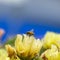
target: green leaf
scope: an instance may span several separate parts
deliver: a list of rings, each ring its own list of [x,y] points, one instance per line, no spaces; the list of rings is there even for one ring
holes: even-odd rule
[[[40,51],[40,56],[45,50],[46,52],[46,49],[42,47]]]
[[[15,40],[16,40],[16,36],[12,38],[7,40],[5,44],[3,45],[10,44],[12,46],[14,46]]]
[[[32,60],[44,60],[40,57],[39,57],[35,59]]]

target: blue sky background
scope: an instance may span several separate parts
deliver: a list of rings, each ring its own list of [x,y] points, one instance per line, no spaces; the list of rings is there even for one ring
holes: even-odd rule
[[[5,19],[2,21],[0,21],[0,28],[3,28],[6,32],[2,40],[7,40],[5,39],[10,38],[16,35],[17,34],[22,34],[26,33],[26,32],[31,30],[32,29],[33,29],[35,34],[36,38],[42,38],[48,30],[49,31],[60,33],[60,28],[56,26],[49,25],[45,24],[41,23],[43,24],[34,22],[24,21],[23,19],[22,23],[20,19],[19,21],[17,20],[19,22],[14,22],[16,21],[12,22],[12,20],[8,21],[5,21]],[[33,20],[32,18],[30,21]]]
[[[12,0],[10,0],[10,4],[9,2],[5,2],[1,1],[3,2],[0,1],[0,28],[3,28],[6,32],[2,40],[6,40],[6,39],[16,35],[16,34],[21,33],[21,34],[25,33],[30,30],[33,29],[34,29],[35,36],[41,38],[42,38],[47,31],[51,31],[55,32],[60,33],[60,2],[59,4],[60,1],[58,0],[22,0],[24,1],[20,0],[22,1],[18,0],[14,0],[17,2],[12,2]]]

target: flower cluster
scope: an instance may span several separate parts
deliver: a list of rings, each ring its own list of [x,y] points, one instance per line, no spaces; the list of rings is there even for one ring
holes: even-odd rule
[[[9,44],[5,44],[5,48],[7,49],[0,49],[0,60],[60,60],[60,34],[52,32],[47,32],[45,36],[41,39],[36,39],[34,36],[34,35],[25,34],[21,35],[22,34],[17,34],[16,39],[13,41],[15,41],[13,47],[12,45],[8,43]],[[12,42],[12,44],[13,44],[13,43]]]
[[[45,51],[45,53],[44,51],[41,56],[44,60],[46,58],[48,60],[60,60],[60,34],[52,32],[47,32],[43,39],[42,38],[43,42],[43,48],[47,49]]]

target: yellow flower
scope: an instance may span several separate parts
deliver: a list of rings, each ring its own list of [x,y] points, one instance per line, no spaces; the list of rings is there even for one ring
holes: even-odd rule
[[[50,48],[52,44],[55,44],[59,49],[60,47],[60,34],[59,34],[52,32],[47,32],[43,39],[44,44],[43,45],[44,48]]]
[[[19,56],[28,57],[29,56],[30,57],[34,57],[35,54],[39,54],[38,53],[40,50],[42,46],[42,44],[40,40],[35,40],[37,39],[32,36],[29,36],[25,34],[23,35],[18,34],[15,42],[15,47]]]
[[[17,56],[15,57],[13,56],[9,59],[12,60],[19,60],[21,59]]]
[[[10,60],[20,60],[20,58],[18,57],[15,49],[9,45],[7,45],[5,46],[9,57],[10,57]]]
[[[60,60],[60,52],[58,52],[58,48],[54,45],[52,45],[50,50],[49,48],[45,53],[45,57],[48,59],[46,60]]]
[[[15,49],[9,45],[7,45],[5,46],[9,57],[13,56],[13,55],[17,54]]]
[[[33,42],[31,47],[29,55],[30,53],[31,57],[35,57],[33,56],[37,55],[37,52],[38,54],[40,50],[42,46],[42,45],[41,41],[38,39],[37,40],[33,40],[35,41]]]
[[[7,53],[4,49],[0,49],[0,60],[10,60],[10,58],[9,58]]]

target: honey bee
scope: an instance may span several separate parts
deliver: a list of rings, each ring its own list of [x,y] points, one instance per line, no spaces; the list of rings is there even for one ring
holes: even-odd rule
[[[33,30],[31,30],[26,33],[26,34],[30,36],[34,35],[34,34]]]

